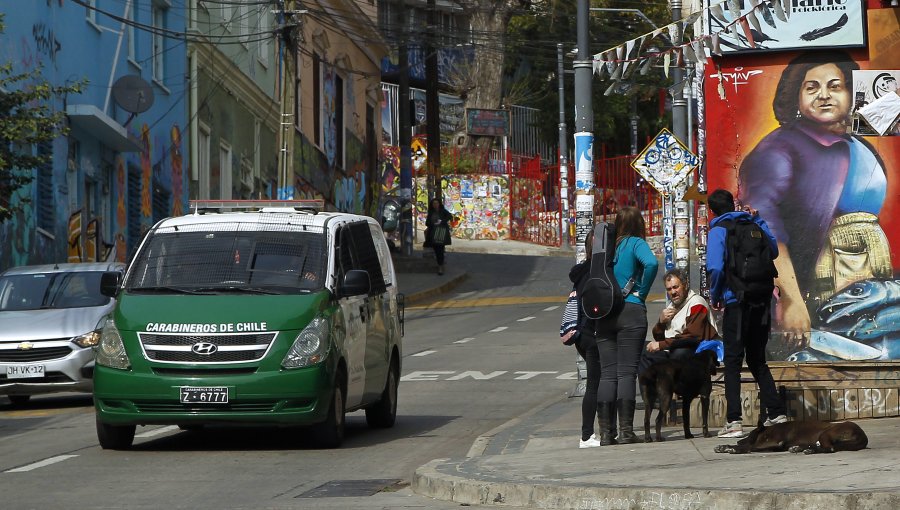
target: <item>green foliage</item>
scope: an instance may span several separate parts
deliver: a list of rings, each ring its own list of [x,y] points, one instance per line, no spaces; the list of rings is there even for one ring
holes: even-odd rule
[[[555,146],[559,138],[559,112],[557,43],[563,44],[565,70],[571,72],[573,57],[569,52],[576,48],[576,2],[543,1],[533,3],[530,9],[517,12],[508,25],[506,36],[504,93],[506,103],[539,109],[538,127],[542,141]],[[636,73],[637,90],[628,96],[619,93],[603,94],[612,82],[593,79],[592,103],[594,118],[595,154],[599,155],[601,144],[605,145],[608,156],[627,154],[630,150],[630,121],[633,97],[639,121],[638,150],[644,147],[646,138],[655,136],[661,126],[670,125],[669,114],[659,117],[659,89],[667,86],[669,80],[659,70],[642,76]],[[595,12],[590,17],[590,55],[598,53],[653,30],[652,26],[632,12]],[[574,80],[572,74],[566,72],[564,93],[566,121],[570,148],[574,122]],[[670,15],[667,4],[642,4],[639,9],[659,26],[667,25]],[[591,7],[635,8],[633,2],[606,0],[593,0]]]
[[[36,144],[51,141],[58,136],[67,134],[67,130],[63,123],[65,116],[64,112],[52,110],[53,99],[67,94],[81,92],[84,82],[63,86],[54,86],[42,79],[40,68],[20,73],[15,72],[10,62],[0,64],[0,223],[4,222],[30,202],[30,197],[20,196],[14,201],[13,195],[33,180],[32,172],[34,168],[49,162],[52,156],[48,154],[36,154],[31,147]],[[0,33],[4,31],[3,19],[0,13]]]

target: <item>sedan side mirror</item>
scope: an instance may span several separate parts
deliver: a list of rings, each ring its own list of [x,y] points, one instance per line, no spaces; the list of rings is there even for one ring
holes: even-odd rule
[[[101,276],[100,287],[100,291],[102,295],[115,298],[118,292],[121,275],[121,273],[114,271],[104,272]]]
[[[364,270],[351,270],[346,273],[340,289],[340,293],[341,297],[360,295],[366,295],[370,292],[371,286],[368,272]]]

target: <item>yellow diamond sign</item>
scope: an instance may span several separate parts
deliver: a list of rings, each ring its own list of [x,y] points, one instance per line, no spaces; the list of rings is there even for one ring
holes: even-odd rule
[[[676,186],[684,181],[690,173],[698,164],[698,158],[672,133],[666,129],[662,129],[658,134],[630,164],[639,174],[643,178],[661,193],[669,194],[675,191]]]

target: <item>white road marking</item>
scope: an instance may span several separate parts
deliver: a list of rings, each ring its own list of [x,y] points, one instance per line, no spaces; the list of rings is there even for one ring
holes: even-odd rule
[[[551,311],[555,310],[559,308],[558,304],[557,306],[551,306],[544,309],[542,310],[545,311]]]
[[[154,429],[140,434],[136,434],[134,438],[147,438],[152,437],[174,431],[179,429],[176,425],[171,425]]]
[[[557,374],[557,371],[516,371],[515,374],[522,374],[518,377],[513,378],[516,380],[528,380],[538,375],[545,374]]]
[[[509,328],[505,326],[501,326],[503,327],[498,327],[491,330],[488,332],[501,332]]]
[[[553,371],[514,371],[516,372],[502,371],[485,372],[477,371],[446,371],[436,370],[434,371],[414,371],[402,377],[400,381],[446,381],[479,380],[483,381],[492,379],[535,380],[535,381],[549,377],[559,380],[578,380],[578,371],[563,372]]]
[[[475,339],[472,337],[468,337],[460,340],[454,342],[454,343],[459,344],[463,344],[473,340]]]
[[[59,455],[21,467],[8,470],[4,473],[25,472],[30,471],[66,460],[70,458],[76,457],[79,455]]]
[[[529,316],[516,320],[519,322],[525,322],[531,320],[535,318],[534,316]]]
[[[454,374],[456,371],[415,371],[405,376],[401,377],[401,381],[438,381],[438,376],[443,375]]]
[[[427,350],[414,354],[412,354],[413,357],[417,357],[426,356],[434,353],[438,351],[431,350]]]

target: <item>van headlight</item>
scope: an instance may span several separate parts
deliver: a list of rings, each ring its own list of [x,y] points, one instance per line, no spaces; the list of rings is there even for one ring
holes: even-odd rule
[[[328,349],[328,332],[329,328],[328,321],[322,317],[316,317],[298,334],[289,351],[282,362],[282,367],[287,369],[305,367],[318,363],[324,360]]]
[[[114,320],[110,318],[106,320],[104,325],[100,332],[99,344],[95,348],[95,363],[100,365],[118,369],[130,369],[130,363],[120,334],[115,326]]]

